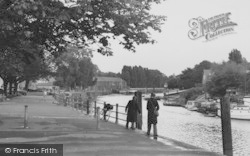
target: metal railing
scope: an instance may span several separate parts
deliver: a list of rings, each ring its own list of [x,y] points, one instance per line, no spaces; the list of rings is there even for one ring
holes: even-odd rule
[[[126,122],[127,113],[125,113],[125,106],[122,106],[118,104],[110,104],[104,101],[94,101],[90,102],[90,100],[86,98],[81,97],[65,96],[65,94],[58,94],[54,95],[54,97],[57,102],[58,105],[62,105],[66,107],[70,107],[83,113],[85,112],[89,116],[91,111],[92,112],[94,113],[90,115],[92,115],[97,119],[97,130],[99,126],[99,120],[109,121],[110,122],[114,122],[115,124],[119,124],[122,122]],[[108,109],[110,110],[105,109],[105,105],[107,105],[107,104],[113,107],[113,109]],[[122,108],[124,111],[123,113],[121,110]]]
[[[96,118],[96,114],[97,104],[102,107],[100,115],[102,116],[101,119],[103,119],[105,121],[109,121],[109,117],[110,118],[114,119],[114,121],[117,125],[119,122],[119,121],[123,121],[126,122],[126,119],[127,113],[119,112],[119,108],[124,108],[124,111],[126,107],[125,106],[121,106],[118,104],[111,104],[104,102],[98,102],[98,104],[95,100],[95,105],[94,110],[95,114],[94,115]],[[105,107],[105,105],[109,105],[113,107],[113,109],[107,110]],[[124,118],[120,117],[121,115],[125,117]]]
[[[76,110],[80,110],[82,112],[86,111],[86,114],[90,114],[90,100],[87,98],[80,97],[74,96],[65,96],[65,94],[58,94],[54,95],[55,100],[56,100],[58,105],[62,105],[65,106],[70,107]]]
[[[127,113],[119,112],[119,108],[123,108],[125,110],[126,107],[125,106],[121,106],[118,104],[110,104],[106,102],[102,101],[96,102],[98,101],[94,101],[92,104],[89,99],[84,99],[81,97],[66,96],[65,94],[57,94],[53,96],[57,102],[57,104],[70,107],[76,110],[78,110],[82,112],[86,112],[87,115],[89,115],[91,111],[91,105],[94,105],[93,108],[94,117],[97,117],[97,104],[100,108],[100,119],[102,119],[106,121],[110,120],[108,119],[111,118],[115,120],[113,121],[117,124],[121,121],[126,122],[126,119]],[[106,110],[105,109],[105,105],[107,105],[107,104],[111,105],[113,108],[114,109]]]

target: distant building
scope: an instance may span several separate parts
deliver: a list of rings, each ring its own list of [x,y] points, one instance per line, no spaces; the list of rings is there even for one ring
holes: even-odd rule
[[[209,98],[210,97],[208,93],[207,94],[206,84],[209,80],[210,81],[213,75],[212,70],[206,69],[208,70],[203,70],[203,73],[202,84],[205,88],[205,99]]]
[[[41,89],[53,89],[54,85],[53,84],[54,80],[55,82],[54,78],[49,78],[51,79],[46,80],[48,79],[40,79],[35,82],[31,81],[29,83],[28,89],[34,90]],[[19,84],[19,89],[24,89],[25,85],[25,81]]]
[[[55,80],[54,78],[49,78],[51,79],[46,80],[48,79],[41,79],[37,81],[36,80],[36,85],[37,89],[54,89],[54,85],[53,84]]]
[[[108,93],[117,92],[121,90],[129,88],[128,87],[126,81],[123,80],[123,79],[116,77],[96,77],[97,80],[95,85],[94,86],[93,85],[91,89],[95,91],[100,92]]]
[[[204,85],[209,81],[211,80],[213,74],[211,70],[203,70],[203,74],[202,83]]]

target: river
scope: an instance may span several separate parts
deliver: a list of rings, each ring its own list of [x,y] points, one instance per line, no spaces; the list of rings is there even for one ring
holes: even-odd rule
[[[217,117],[207,117],[200,113],[186,110],[185,108],[180,107],[164,106],[162,101],[158,101],[160,107],[158,121],[158,135],[159,135],[173,139],[192,145],[211,151],[219,153],[223,153],[222,148],[221,118]],[[235,120],[231,120],[233,145],[234,156],[250,156],[250,121]],[[128,95],[112,94],[113,95],[101,96],[97,99],[97,104],[103,106],[102,104],[104,101],[111,104],[119,104],[119,106],[126,106],[128,101],[132,99],[132,95]],[[146,107],[147,101],[142,100],[142,109],[143,123],[142,130],[146,132],[147,128],[147,112]],[[119,112],[125,112],[123,107],[119,107]],[[125,125],[125,121],[119,121],[119,124]],[[119,118],[125,118],[125,116],[119,115]],[[114,119],[110,118],[108,119],[114,122]],[[110,114],[111,116],[115,116],[115,114]]]

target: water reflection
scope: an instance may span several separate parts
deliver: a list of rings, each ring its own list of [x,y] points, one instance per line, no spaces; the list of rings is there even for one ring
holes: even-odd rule
[[[221,119],[218,117],[206,117],[200,113],[189,111],[184,108],[179,107],[163,106],[162,101],[159,101],[160,109],[160,115],[158,121],[158,134],[173,139],[215,152],[222,153],[222,144],[221,123]],[[250,121],[232,120],[232,133],[234,156],[250,156]],[[132,96],[128,95],[111,95],[107,96],[99,97],[99,100],[114,104],[118,103],[120,105],[125,106]],[[147,128],[147,119],[146,100],[142,100],[142,106],[143,124],[142,128],[145,132]],[[119,108],[119,111],[123,112],[123,108]],[[124,124],[121,121],[120,124]]]

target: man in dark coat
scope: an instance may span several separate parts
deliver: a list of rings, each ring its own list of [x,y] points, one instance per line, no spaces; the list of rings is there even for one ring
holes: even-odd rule
[[[155,110],[159,111],[157,110],[159,110],[159,105],[156,99],[155,98],[155,94],[153,93],[151,93],[151,96],[147,103],[148,117],[148,127],[147,134],[149,137],[151,129],[151,124],[153,124],[154,132],[154,137],[157,138],[157,125],[156,127],[157,121],[157,116],[155,114]]]
[[[132,123],[131,128],[131,129],[135,129],[134,124],[137,120],[137,111],[140,115],[140,111],[141,112],[138,107],[137,102],[136,96],[134,96],[132,100],[129,101],[125,109],[125,112],[127,112],[127,120],[126,127],[128,130],[128,125],[130,121]]]

